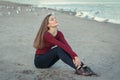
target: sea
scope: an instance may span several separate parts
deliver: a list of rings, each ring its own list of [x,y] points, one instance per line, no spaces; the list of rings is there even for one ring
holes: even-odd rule
[[[20,3],[31,4],[34,6],[41,7],[45,7],[59,10],[68,11],[74,12],[76,13],[75,15],[76,17],[85,18],[90,20],[94,20],[100,22],[107,22],[111,23],[120,24],[120,2],[71,2],[67,3],[69,2],[58,3],[60,2],[56,3],[52,3],[46,2],[48,3],[37,2],[33,0],[32,1],[31,3],[29,0],[5,0],[8,1]],[[40,0],[36,0],[38,1]]]

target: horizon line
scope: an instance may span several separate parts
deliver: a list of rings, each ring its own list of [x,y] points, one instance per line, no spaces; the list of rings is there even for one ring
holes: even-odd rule
[[[115,3],[119,4],[120,2],[39,2],[44,5],[49,4],[47,5],[52,4],[98,4],[96,3],[101,4],[115,4],[113,3],[117,4]]]

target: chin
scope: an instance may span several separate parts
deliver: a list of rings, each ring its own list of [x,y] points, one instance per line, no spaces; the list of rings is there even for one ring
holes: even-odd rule
[[[55,25],[58,26],[60,24],[58,23]]]
[[[57,24],[53,25],[57,27],[59,25]]]

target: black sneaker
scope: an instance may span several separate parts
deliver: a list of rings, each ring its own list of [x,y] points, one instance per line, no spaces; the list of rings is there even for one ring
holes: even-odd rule
[[[78,69],[76,69],[75,74],[86,76],[91,76],[91,73],[87,71],[82,67]]]
[[[87,72],[91,74],[90,76],[100,76],[98,74],[93,71],[90,67],[86,66],[82,68]]]
[[[81,66],[78,70],[77,68],[75,73],[79,75],[90,76],[97,76],[99,75],[94,72],[94,70],[93,72],[91,68],[87,66],[82,62],[81,61]]]

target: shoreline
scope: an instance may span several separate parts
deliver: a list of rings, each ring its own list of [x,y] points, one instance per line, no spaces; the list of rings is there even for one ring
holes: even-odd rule
[[[63,9],[59,8],[61,9],[51,8],[44,6],[43,7],[38,5],[33,4],[35,5],[29,4],[25,4],[27,3],[22,4],[24,3],[11,2],[9,1],[2,1],[3,4],[5,2],[5,4],[8,2],[9,3],[19,5],[27,6],[31,6],[33,8],[42,8],[50,10],[56,11],[70,15],[83,19],[95,21],[103,23],[107,23],[118,24],[119,26],[120,22],[120,21],[113,19],[103,18],[95,16],[93,16],[89,15],[89,12],[85,12],[79,11],[80,12],[77,11],[73,12],[75,11],[67,10],[67,11]],[[97,14],[100,12],[95,12]],[[8,14],[9,14],[9,13],[8,12]],[[0,15],[1,15],[1,14],[0,13]]]

